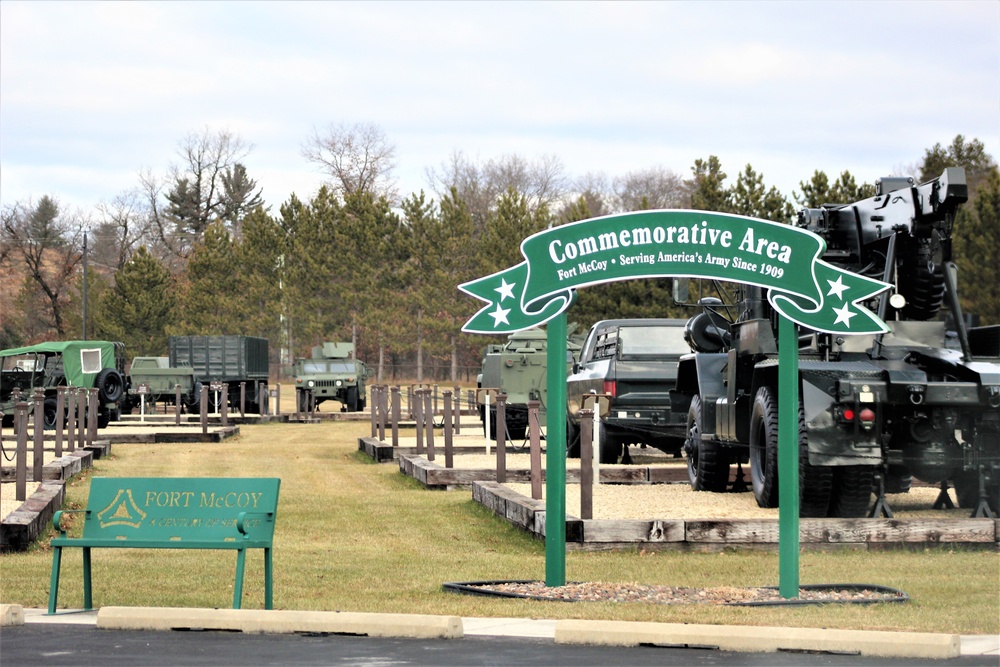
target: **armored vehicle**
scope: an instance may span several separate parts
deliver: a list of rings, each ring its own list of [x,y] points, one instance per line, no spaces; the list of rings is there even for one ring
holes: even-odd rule
[[[599,423],[600,459],[601,463],[616,463],[621,455],[628,463],[627,444],[651,445],[667,453],[679,455],[685,439],[684,414],[671,411],[671,391],[675,386],[679,358],[691,351],[684,337],[685,319],[622,319],[597,322],[591,329],[583,345],[578,361],[567,378],[568,423],[567,440],[570,454],[578,455],[579,415],[585,394],[607,394],[610,398],[609,412]]]
[[[97,388],[99,401],[97,424],[100,429],[106,427],[111,420],[118,420],[120,413],[120,404],[127,390],[127,378],[124,373],[125,363],[124,343],[103,341],[63,341],[45,343],[0,351],[0,412],[4,413],[3,422],[5,426],[12,423],[17,394],[24,400],[30,400],[37,388],[44,390],[43,421],[45,428],[54,428],[57,416],[57,389],[62,386],[73,387]]]
[[[169,356],[169,366],[173,368],[189,367],[194,371],[195,395],[199,397],[202,390],[212,383],[225,383],[228,388],[229,405],[239,406],[242,387],[244,387],[248,412],[260,413],[260,389],[267,389],[269,374],[269,346],[267,338],[237,335],[218,335],[214,336],[172,336],[168,338]]]
[[[857,517],[867,514],[874,488],[876,503],[871,512],[891,515],[884,493],[907,491],[914,477],[929,483],[953,483],[959,503],[981,516],[996,512],[1000,503],[1000,326],[968,328],[959,305],[954,264],[950,263],[952,229],[958,207],[968,198],[964,170],[950,167],[939,177],[917,186],[910,178],[881,178],[873,198],[845,205],[831,205],[800,211],[797,224],[820,235],[827,243],[822,259],[847,270],[881,279],[896,286],[868,304],[890,328],[889,333],[872,336],[838,336],[799,328],[800,430],[800,511],[803,516]],[[777,320],[763,288],[743,285],[736,290],[735,317],[726,317],[718,299],[701,300],[702,311],[688,322],[689,337],[696,352],[681,359],[672,408],[687,415],[686,451],[691,485],[696,490],[725,491],[732,464],[749,462],[753,491],[759,505],[772,508],[778,504],[777,425]],[[940,311],[947,304],[956,327],[957,346],[952,344]]]
[[[356,412],[365,408],[366,402],[366,392],[365,383],[368,373],[366,365],[361,361],[354,358],[354,344],[346,342],[327,342],[322,345],[312,347],[312,359],[300,359],[295,363],[294,372],[296,388],[311,390],[317,407],[325,401],[334,400],[340,403],[342,412]],[[308,408],[308,395],[304,392],[297,392],[299,399],[299,409],[305,412]]]

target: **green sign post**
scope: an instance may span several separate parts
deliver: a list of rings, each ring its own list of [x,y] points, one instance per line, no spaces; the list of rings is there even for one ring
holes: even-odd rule
[[[466,333],[507,334],[548,323],[548,378],[549,406],[565,406],[566,311],[579,287],[631,279],[665,277],[709,278],[767,287],[769,303],[779,314],[779,475],[784,481],[779,488],[779,539],[781,595],[794,598],[798,590],[798,346],[795,323],[814,330],[844,335],[873,334],[889,331],[887,325],[860,304],[892,286],[886,283],[839,269],[819,259],[826,249],[822,237],[800,228],[742,216],[698,211],[672,210],[637,212],[591,219],[544,230],[523,240],[520,248],[525,261],[505,270],[459,285],[460,290],[487,303],[462,327]],[[547,437],[546,526],[547,586],[565,584],[565,422],[550,418]]]

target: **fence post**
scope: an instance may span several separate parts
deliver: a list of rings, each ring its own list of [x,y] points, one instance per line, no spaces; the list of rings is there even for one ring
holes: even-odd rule
[[[379,418],[379,442],[385,442],[385,429],[387,413],[388,395],[388,385],[380,385],[378,410]]]
[[[454,388],[454,435],[460,435],[461,427],[461,391],[460,387],[456,385]]]
[[[62,457],[63,442],[65,423],[65,416],[66,386],[59,386],[57,390],[55,433],[55,457]]]
[[[542,500],[542,477],[541,470],[540,429],[539,415],[540,401],[528,401],[528,425],[530,448],[530,475],[532,494],[532,498],[536,500]]]
[[[74,451],[75,439],[76,435],[75,431],[76,427],[76,391],[71,387],[67,387],[65,392],[67,401],[66,409],[67,423],[66,427],[67,431],[66,435],[67,451],[70,452]]]
[[[506,424],[505,417],[506,405],[505,403],[507,396],[504,392],[497,395],[497,412],[495,428],[496,438],[496,482],[501,483],[506,483]]]
[[[181,422],[181,384],[175,384],[175,425],[179,426]]]
[[[416,433],[416,455],[423,455],[423,429],[421,404],[421,400],[411,401],[411,413],[415,421]],[[415,398],[420,399],[419,390],[414,390],[412,394]]]
[[[434,461],[435,457],[434,440],[434,411],[432,405],[431,389],[424,389],[424,405],[425,407],[424,414],[427,442],[428,461]]]
[[[204,386],[200,394],[200,423],[202,431],[202,434],[207,434],[207,421],[208,399],[208,390],[207,392]]]
[[[392,447],[398,447],[399,428],[400,408],[400,388],[398,385],[391,388],[391,413],[392,435]]]
[[[594,449],[593,444],[593,410],[583,408],[580,412],[580,479],[581,519],[589,520],[593,518],[593,481],[594,477],[593,456]]]
[[[445,467],[450,470],[453,466],[453,444],[452,421],[453,410],[452,397],[452,392],[446,389],[443,393],[443,406],[444,411],[443,420],[444,445],[445,451]]]
[[[34,402],[33,437],[33,455],[32,478],[34,482],[38,482],[42,481],[42,469],[44,462],[44,391],[39,388],[35,390],[33,398]]]
[[[98,426],[98,406],[99,400],[97,387],[88,389],[89,394],[88,409],[89,421],[87,431],[87,446],[92,446],[97,434]]]
[[[228,428],[228,383],[222,383],[222,399],[220,407],[220,420],[223,428]]]
[[[87,416],[89,408],[88,393],[86,388],[80,387],[78,391],[77,430],[77,449],[83,449],[85,444],[85,431],[87,420]]]
[[[281,387],[280,383],[276,383],[275,388],[275,415],[280,417],[281,413]]]
[[[26,463],[27,455],[27,413],[29,406],[28,402],[22,401],[15,404],[16,443],[16,458],[15,499],[19,501],[26,500],[27,467]]]
[[[245,409],[246,387],[245,382],[241,380],[240,387],[240,410],[241,418],[245,417]]]
[[[434,383],[433,388],[433,409],[431,412],[431,420],[438,412],[439,402],[438,385]]]
[[[371,438],[377,438],[377,411],[379,387],[376,383],[371,386],[371,391],[370,404],[372,408],[370,412],[371,432]]]

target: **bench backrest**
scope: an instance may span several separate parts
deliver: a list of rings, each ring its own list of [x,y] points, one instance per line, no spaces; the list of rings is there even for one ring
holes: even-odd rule
[[[83,538],[149,542],[220,543],[246,541],[271,543],[273,536],[280,483],[279,478],[92,478],[83,531]],[[246,513],[243,524],[246,536],[237,529],[237,521],[241,513]]]

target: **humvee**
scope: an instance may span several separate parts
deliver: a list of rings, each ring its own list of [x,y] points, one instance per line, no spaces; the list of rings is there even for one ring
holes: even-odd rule
[[[294,368],[294,375],[297,388],[311,391],[317,408],[322,403],[329,400],[335,400],[340,403],[342,412],[355,412],[364,409],[366,404],[365,380],[368,374],[367,368],[363,362],[354,358],[354,344],[345,342],[327,342],[322,345],[312,347],[312,359],[297,359]],[[308,394],[304,391],[298,393],[299,411],[308,411]]]

